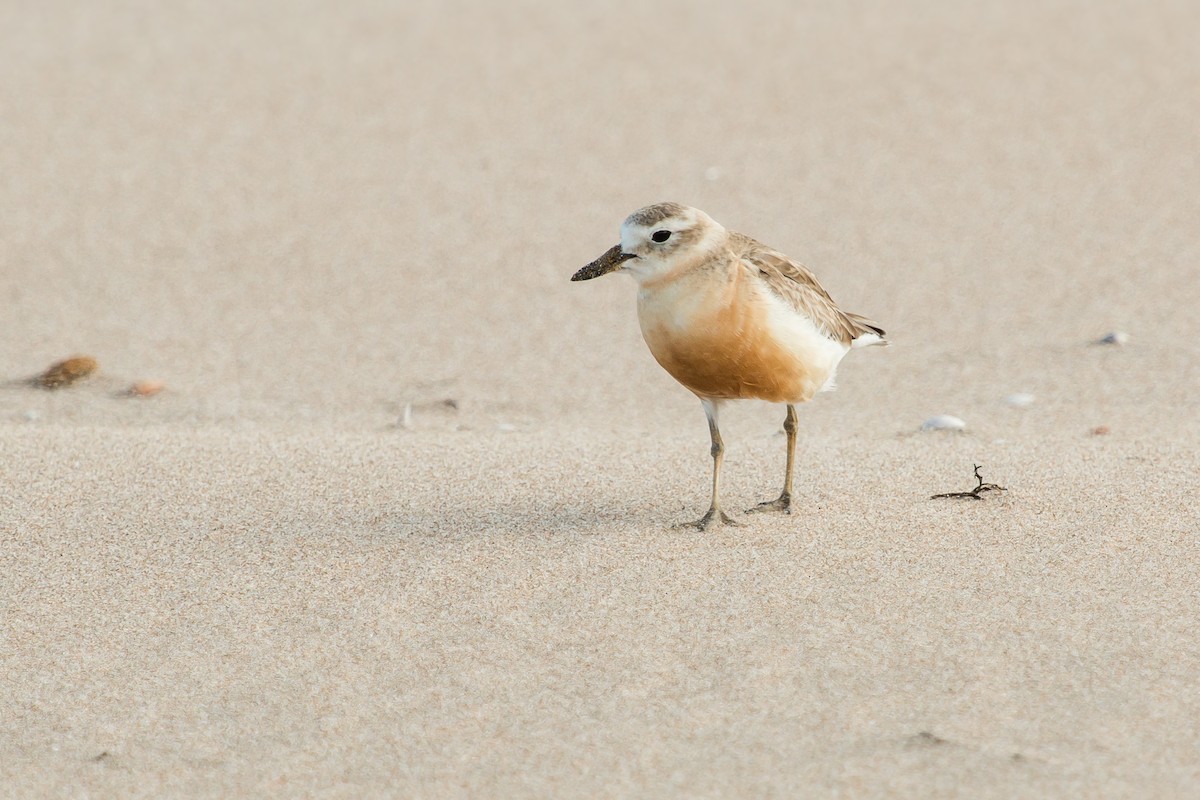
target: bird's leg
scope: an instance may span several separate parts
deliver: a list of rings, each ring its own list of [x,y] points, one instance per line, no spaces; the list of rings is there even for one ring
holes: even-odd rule
[[[753,508],[748,509],[746,513],[777,511],[790,514],[793,483],[797,425],[797,418],[794,405],[788,404],[784,425],[784,429],[787,435],[787,455],[784,487],[780,497],[775,500],[763,502]]]
[[[720,473],[723,460],[724,448],[717,421],[717,405],[711,400],[702,400],[709,426],[711,442],[711,453],[713,460],[713,471],[712,494],[710,507],[704,516],[695,522],[682,523],[674,527],[693,527],[701,531],[705,531],[718,520],[725,525],[738,525],[720,508],[719,499],[719,491]]]

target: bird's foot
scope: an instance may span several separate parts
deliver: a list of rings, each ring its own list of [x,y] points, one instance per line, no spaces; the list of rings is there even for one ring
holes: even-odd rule
[[[727,515],[724,511],[716,508],[710,508],[706,514],[697,521],[681,523],[672,526],[677,529],[684,528],[693,528],[703,532],[707,530],[718,522],[730,526],[738,526],[738,523]]]
[[[746,510],[747,514],[753,513],[776,512],[787,514],[791,514],[791,498],[790,494],[785,492],[778,498],[772,501],[766,501]]]

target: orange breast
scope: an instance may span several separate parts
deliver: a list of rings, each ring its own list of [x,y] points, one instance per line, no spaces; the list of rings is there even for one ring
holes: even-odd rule
[[[824,376],[813,376],[793,351],[773,338],[767,323],[767,308],[745,285],[744,277],[734,275],[728,285],[714,287],[709,280],[691,290],[704,292],[700,302],[684,286],[662,297],[641,298],[639,313],[644,338],[657,362],[679,382],[694,393],[703,397],[725,399],[760,399],[772,402],[798,402],[809,399],[824,381]],[[681,314],[680,294],[692,301]]]

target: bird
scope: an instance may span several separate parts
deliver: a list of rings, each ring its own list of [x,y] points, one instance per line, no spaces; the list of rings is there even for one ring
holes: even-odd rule
[[[620,226],[620,242],[572,275],[571,281],[587,281],[615,272],[630,274],[637,284],[637,314],[642,335],[654,359],[679,383],[699,398],[708,421],[713,465],[710,507],[700,519],[678,525],[705,531],[717,524],[738,525],[720,506],[720,481],[724,449],[718,421],[720,408],[728,401],[750,399],[786,404],[784,427],[788,443],[782,494],[745,512],[792,512],[798,404],[811,400],[818,392],[832,390],[838,362],[853,348],[889,344],[884,330],[867,317],[841,310],[807,267],[748,236],[730,231],[703,211],[674,202],[662,202],[633,211]]]

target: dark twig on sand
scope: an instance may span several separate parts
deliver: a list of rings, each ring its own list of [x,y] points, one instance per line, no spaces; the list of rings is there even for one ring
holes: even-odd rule
[[[931,496],[931,499],[947,498],[969,498],[977,500],[982,499],[981,495],[985,492],[994,491],[1006,491],[1006,488],[993,483],[985,483],[980,473],[980,465],[974,465],[974,475],[978,484],[974,489],[964,492],[958,492],[942,493]]]

